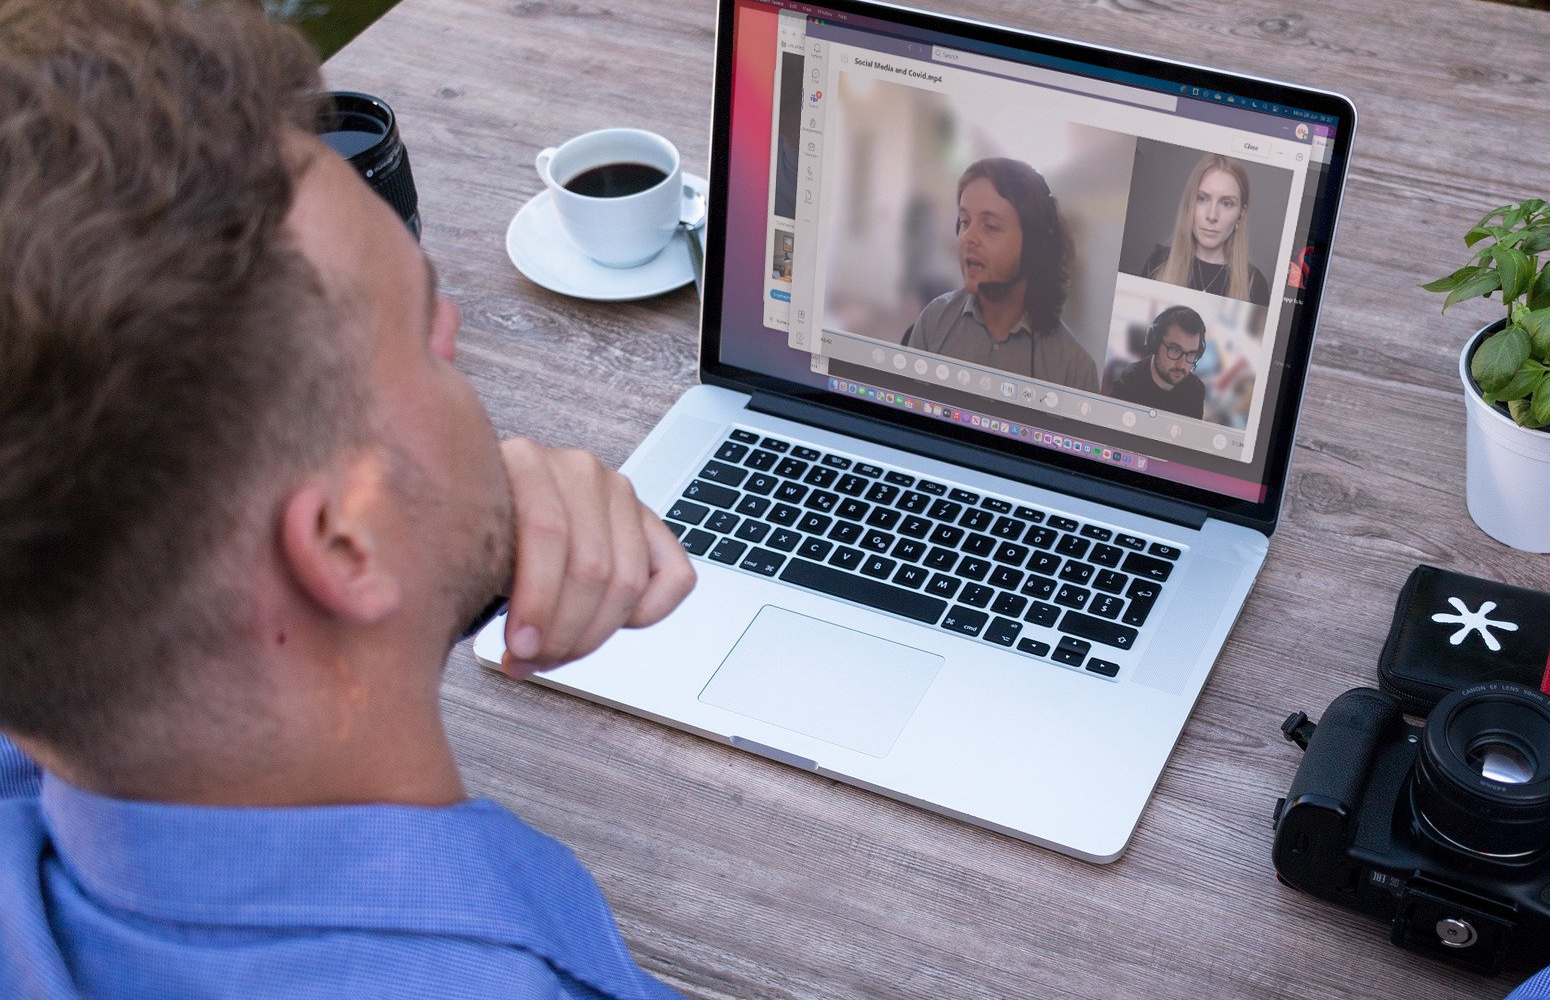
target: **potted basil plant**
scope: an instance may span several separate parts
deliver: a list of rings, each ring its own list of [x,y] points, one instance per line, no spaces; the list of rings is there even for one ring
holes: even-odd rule
[[[1493,209],[1464,235],[1465,246],[1475,251],[1467,264],[1446,277],[1420,286],[1429,291],[1446,293],[1443,311],[1457,302],[1500,294],[1506,315],[1476,332],[1459,356],[1467,419],[1467,498],[1470,515],[1486,533],[1512,547],[1534,552],[1550,552],[1550,323],[1550,261],[1540,261],[1550,248],[1550,205],[1540,198]]]

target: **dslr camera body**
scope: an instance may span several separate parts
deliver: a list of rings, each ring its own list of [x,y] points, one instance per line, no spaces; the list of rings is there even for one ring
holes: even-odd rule
[[[1550,697],[1523,685],[1494,681],[1467,686],[1444,696],[1421,727],[1406,722],[1397,699],[1370,687],[1350,690],[1333,701],[1316,726],[1300,711],[1287,719],[1282,732],[1306,751],[1287,796],[1276,804],[1273,861],[1281,882],[1318,897],[1391,922],[1393,943],[1489,976],[1509,968],[1550,965]]]

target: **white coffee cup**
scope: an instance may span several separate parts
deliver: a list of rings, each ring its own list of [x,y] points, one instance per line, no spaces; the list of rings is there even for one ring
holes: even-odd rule
[[[582,252],[597,262],[615,268],[635,267],[652,259],[671,241],[678,226],[684,188],[678,151],[666,138],[641,129],[613,128],[586,133],[538,154],[534,166],[552,196],[563,229]],[[645,190],[613,196],[581,194],[566,187],[601,166],[637,164],[662,172],[664,178]]]

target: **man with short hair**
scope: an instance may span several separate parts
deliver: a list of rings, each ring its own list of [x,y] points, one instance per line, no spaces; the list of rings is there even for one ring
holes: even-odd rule
[[[1113,380],[1109,394],[1113,397],[1150,409],[1157,409],[1196,419],[1204,419],[1204,384],[1192,371],[1205,352],[1205,323],[1197,312],[1188,306],[1175,306],[1164,310],[1155,318],[1148,331],[1146,343],[1147,354],[1124,368]]]
[[[247,7],[148,0],[0,0],[0,640],[0,838],[0,995],[22,997],[432,997],[659,998],[677,995],[631,961],[594,880],[567,850],[490,801],[468,801],[440,719],[439,682],[450,645],[495,591],[510,593],[508,672],[519,675],[586,655],[618,628],[652,624],[678,605],[694,581],[683,551],[622,478],[583,453],[496,440],[486,412],[452,361],[459,316],[407,229],[345,162],[312,136],[322,83],[306,42]]]

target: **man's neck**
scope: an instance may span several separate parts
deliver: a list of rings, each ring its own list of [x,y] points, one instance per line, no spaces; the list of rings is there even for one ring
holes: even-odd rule
[[[996,295],[982,293],[977,296],[981,320],[994,340],[999,343],[1007,339],[1013,329],[1023,321],[1025,313],[1026,280],[1022,280]]]
[[[1157,387],[1166,391],[1172,391],[1176,386],[1161,376],[1157,370],[1157,356],[1155,353],[1151,358],[1148,365],[1148,371],[1152,380]]]

